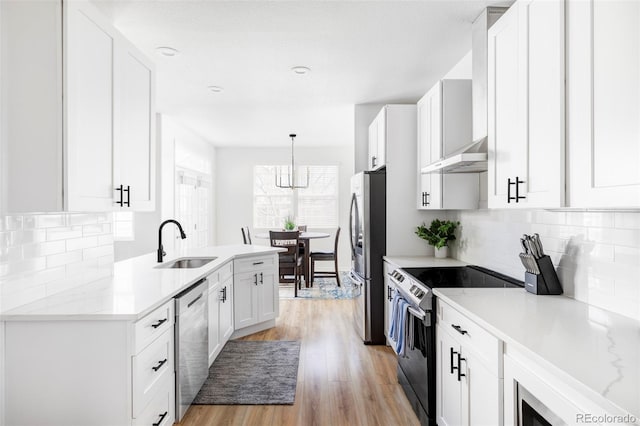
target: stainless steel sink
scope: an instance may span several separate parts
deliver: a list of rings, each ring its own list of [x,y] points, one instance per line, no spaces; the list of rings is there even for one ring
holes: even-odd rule
[[[201,267],[217,259],[217,257],[192,257],[188,258],[181,258],[159,265],[155,267],[157,268],[185,269],[197,268]]]

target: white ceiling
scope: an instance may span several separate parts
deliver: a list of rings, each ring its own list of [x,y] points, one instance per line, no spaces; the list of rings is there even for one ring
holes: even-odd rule
[[[296,146],[336,146],[353,143],[353,105],[363,103],[388,103],[415,102],[471,48],[471,23],[488,4],[486,0],[360,1],[315,1],[311,0],[279,1],[95,0],[98,6],[123,34],[155,61],[157,68],[157,110],[175,117],[217,146],[287,146],[290,142],[288,133],[297,132]],[[161,56],[154,49],[159,46],[172,46],[182,53],[173,59]],[[312,68],[310,75],[298,76],[289,70],[298,64]],[[212,93],[206,89],[211,85],[223,86],[223,93]]]

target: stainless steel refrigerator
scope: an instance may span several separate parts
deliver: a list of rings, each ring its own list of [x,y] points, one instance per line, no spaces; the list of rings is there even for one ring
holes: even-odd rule
[[[352,194],[350,210],[349,229],[352,261],[350,276],[361,287],[360,296],[354,299],[354,322],[356,330],[366,344],[385,344],[384,325],[384,292],[383,263],[386,247],[386,170],[360,172],[351,178],[351,190]]]

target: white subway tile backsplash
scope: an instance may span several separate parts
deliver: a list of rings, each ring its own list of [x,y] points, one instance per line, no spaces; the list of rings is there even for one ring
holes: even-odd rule
[[[30,258],[50,255],[64,253],[66,249],[65,241],[51,241],[47,242],[43,242],[30,244],[26,244],[22,245],[22,249],[24,258]]]
[[[33,214],[6,216],[0,216],[0,310],[7,310],[68,289],[111,275],[113,270],[113,238],[111,234],[112,213],[61,213],[57,214]]]
[[[65,265],[75,262],[82,261],[82,250],[77,250],[75,251],[67,252],[59,254],[47,256],[47,267],[53,267]]]
[[[92,248],[84,249],[83,252],[83,259],[87,260],[88,259],[95,259],[99,257],[111,255],[113,254],[113,246],[109,245],[101,246]]]
[[[65,240],[82,237],[82,226],[74,226],[70,227],[51,228],[46,231],[48,241],[61,240]]]
[[[75,238],[66,240],[66,247],[69,251],[88,248],[93,247],[98,247],[98,236],[90,236],[88,237]]]
[[[520,250],[519,239],[523,234],[539,233],[546,253],[550,256],[556,268],[565,294],[578,300],[635,318],[640,320],[640,212],[602,211],[494,210],[448,212],[448,219],[460,221],[459,238],[452,246],[452,256],[470,263],[482,265],[522,280],[524,273],[517,254]],[[527,223],[528,216],[532,220]]]

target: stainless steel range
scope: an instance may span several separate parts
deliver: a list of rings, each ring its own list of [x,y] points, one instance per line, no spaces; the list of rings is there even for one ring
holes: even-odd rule
[[[410,268],[400,268],[389,272],[390,279],[397,289],[398,295],[408,302],[407,312],[413,316],[411,345],[407,345],[403,356],[398,356],[398,379],[422,425],[436,426],[435,370],[436,366],[435,311],[433,288],[455,287],[522,287],[524,283],[477,266],[460,267]],[[387,298],[393,297],[391,289],[388,289]]]

